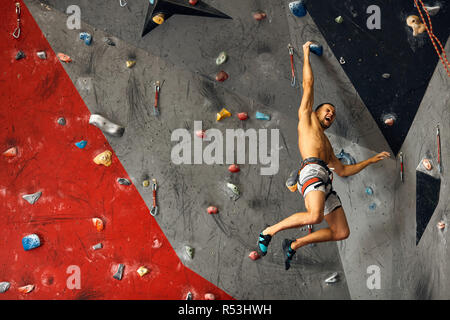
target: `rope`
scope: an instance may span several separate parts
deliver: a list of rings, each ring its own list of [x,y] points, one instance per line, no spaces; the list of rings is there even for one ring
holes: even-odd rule
[[[446,53],[441,43],[437,37],[433,34],[431,19],[427,9],[422,1],[423,0],[414,0],[417,9],[424,24],[431,41],[442,63],[443,64],[448,76],[450,77],[450,65],[447,59]],[[427,16],[429,26],[427,25],[417,1],[419,1]],[[436,40],[440,47],[441,51],[438,48],[434,40]]]

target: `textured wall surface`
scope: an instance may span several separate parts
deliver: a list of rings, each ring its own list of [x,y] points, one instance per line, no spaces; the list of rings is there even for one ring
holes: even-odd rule
[[[247,255],[255,249],[258,235],[266,224],[273,224],[293,213],[305,210],[302,197],[285,189],[285,179],[301,160],[297,146],[297,111],[302,89],[290,87],[290,66],[287,43],[294,45],[297,80],[301,81],[302,59],[301,44],[312,39],[324,45],[323,57],[311,56],[315,79],[315,104],[330,101],[337,106],[337,122],[326,132],[337,154],[342,148],[359,162],[390,148],[378,127],[310,16],[296,18],[290,12],[286,1],[207,1],[213,6],[233,17],[233,21],[181,16],[173,17],[144,38],[140,38],[147,2],[128,1],[127,7],[121,8],[118,1],[49,1],[26,0],[25,3],[54,51],[69,54],[74,62],[62,65],[90,112],[101,114],[126,128],[122,138],[105,136],[148,208],[152,205],[152,189],[141,186],[144,177],[156,178],[159,184],[158,195],[159,214],[154,219],[185,266],[237,299],[332,299],[449,298],[449,287],[445,284],[446,266],[446,230],[437,233],[436,222],[447,217],[448,183],[442,178],[440,203],[419,245],[415,246],[415,168],[427,149],[435,157],[435,122],[440,120],[444,169],[448,153],[449,80],[440,64],[436,70],[402,150],[405,155],[405,184],[399,181],[399,162],[393,157],[370,167],[359,174],[348,178],[335,177],[334,185],[343,203],[351,231],[350,237],[344,241],[319,244],[299,250],[289,271],[284,270],[281,246],[282,239],[307,234],[304,230],[285,231],[274,237],[267,256],[257,261],[250,260]],[[279,129],[279,171],[274,175],[263,176],[259,173],[264,164],[243,164],[239,173],[228,173],[227,164],[174,165],[171,160],[172,131],[185,127],[195,141],[194,121],[202,121],[203,129],[217,128],[224,134],[226,129]],[[65,9],[71,4],[79,4],[82,14],[82,30],[67,29]],[[367,283],[369,266],[379,266],[381,274],[381,289],[369,289]],[[163,82],[160,95],[160,117],[153,116],[154,82],[158,80]],[[230,199],[226,189],[227,181],[236,184],[242,192],[239,200]],[[227,51],[231,58],[220,68],[214,64],[219,51]],[[214,75],[222,68],[230,74],[230,79],[223,83],[214,82]],[[86,46],[79,38],[79,31],[89,31],[93,36],[92,46]],[[216,113],[225,106],[233,116],[216,123]],[[325,278],[336,270],[340,275],[340,281],[331,285],[324,283]],[[252,12],[260,9],[268,14],[267,20],[253,21]],[[272,115],[270,121],[255,120],[256,110]],[[185,244],[195,248],[194,260],[187,259],[184,249]],[[219,215],[210,215],[205,211],[210,204],[219,207]],[[250,120],[240,122],[236,113],[249,112]],[[138,62],[129,70],[125,63],[131,57]],[[109,36],[117,46],[107,46],[102,39]],[[374,190],[373,196],[365,194],[366,186]]]

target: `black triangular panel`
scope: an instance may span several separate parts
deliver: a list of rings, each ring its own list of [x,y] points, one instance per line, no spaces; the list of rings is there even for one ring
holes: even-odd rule
[[[337,59],[343,58],[345,62],[342,67],[351,81],[374,118],[394,153],[398,153],[413,121],[429,82],[438,62],[438,56],[426,32],[414,37],[411,29],[406,23],[406,18],[410,15],[419,15],[412,0],[378,1],[374,0],[353,0],[341,1],[319,0],[310,0],[306,4],[309,13],[318,27]],[[450,32],[450,11],[447,3],[440,1],[441,8],[436,15],[431,17],[434,34],[438,37],[444,46]],[[381,28],[370,30],[367,25],[368,18],[372,15],[372,11],[367,12],[368,6],[376,5],[380,8]],[[396,115],[396,123],[392,126],[387,126],[383,119],[385,115],[390,113]],[[335,20],[339,16],[343,17],[343,22],[338,24]]]
[[[142,34],[144,36],[159,25],[153,22],[152,18],[155,14],[160,13],[164,13],[166,20],[175,14],[184,15],[188,15],[219,18],[228,19],[232,18],[216,9],[201,1],[194,5],[189,4],[188,0],[155,0],[155,4],[149,4],[148,10]]]
[[[432,176],[427,174],[420,171],[416,171],[416,245],[418,244],[432,216],[439,201],[439,197],[440,191],[441,180]]]

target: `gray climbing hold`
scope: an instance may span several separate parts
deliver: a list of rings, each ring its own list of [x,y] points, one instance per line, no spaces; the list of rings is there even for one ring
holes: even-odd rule
[[[105,37],[104,39],[103,37],[103,40],[107,45],[111,46],[115,46],[116,44],[109,38]]]
[[[227,183],[227,187],[236,195],[240,195],[240,192],[237,186],[233,184],[229,183]]]
[[[342,16],[339,16],[335,18],[335,22],[340,24],[340,22],[341,24],[344,20]]]
[[[385,73],[381,75],[383,76],[382,77],[385,79],[389,79],[391,75],[389,73]]]
[[[96,114],[92,114],[89,120],[89,124],[91,124],[95,126],[104,132],[112,136],[119,137],[120,137],[124,134],[125,128],[114,123],[100,115]]]
[[[58,118],[57,122],[58,124],[63,126],[66,125],[66,121],[65,118],[61,117],[59,118]]]
[[[185,249],[186,253],[190,259],[193,259],[194,255],[195,249],[189,246],[185,246]]]
[[[38,53],[37,51],[37,55],[40,59],[44,60],[47,59],[47,56],[45,51],[39,51]]]
[[[325,280],[326,283],[334,283],[338,281],[338,278],[339,276],[338,272],[335,272],[332,274],[327,278]]]
[[[118,280],[121,280],[123,276],[124,266],[125,268],[124,264],[119,264],[117,272],[113,275],[114,278]]]
[[[227,61],[228,57],[226,53],[227,52],[221,52],[217,58],[216,59],[216,63],[217,65],[221,65]]]
[[[33,193],[35,194],[31,194],[23,195],[22,198],[24,199],[32,205],[38,201],[38,200],[42,194],[42,192],[38,191],[40,192]]]
[[[131,185],[131,183],[128,179],[124,178],[118,178],[117,181],[119,184],[124,185]]]
[[[10,287],[10,283],[8,282],[0,282],[0,293],[3,293],[7,291]]]
[[[25,53],[22,51],[18,51],[18,52],[15,57],[16,60],[18,60],[22,59],[26,57]]]
[[[92,247],[93,250],[98,250],[103,248],[103,247],[102,243],[99,243],[93,246]]]

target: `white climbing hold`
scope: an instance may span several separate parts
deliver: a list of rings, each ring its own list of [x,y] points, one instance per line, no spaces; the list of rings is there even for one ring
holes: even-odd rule
[[[0,293],[3,293],[7,291],[10,287],[10,283],[8,282],[0,282]]]
[[[24,199],[32,205],[37,202],[40,197],[42,194],[42,192],[35,192],[37,193],[24,195],[21,197]]]
[[[332,274],[327,278],[325,280],[326,283],[334,283],[338,281],[338,272],[335,272]]]

